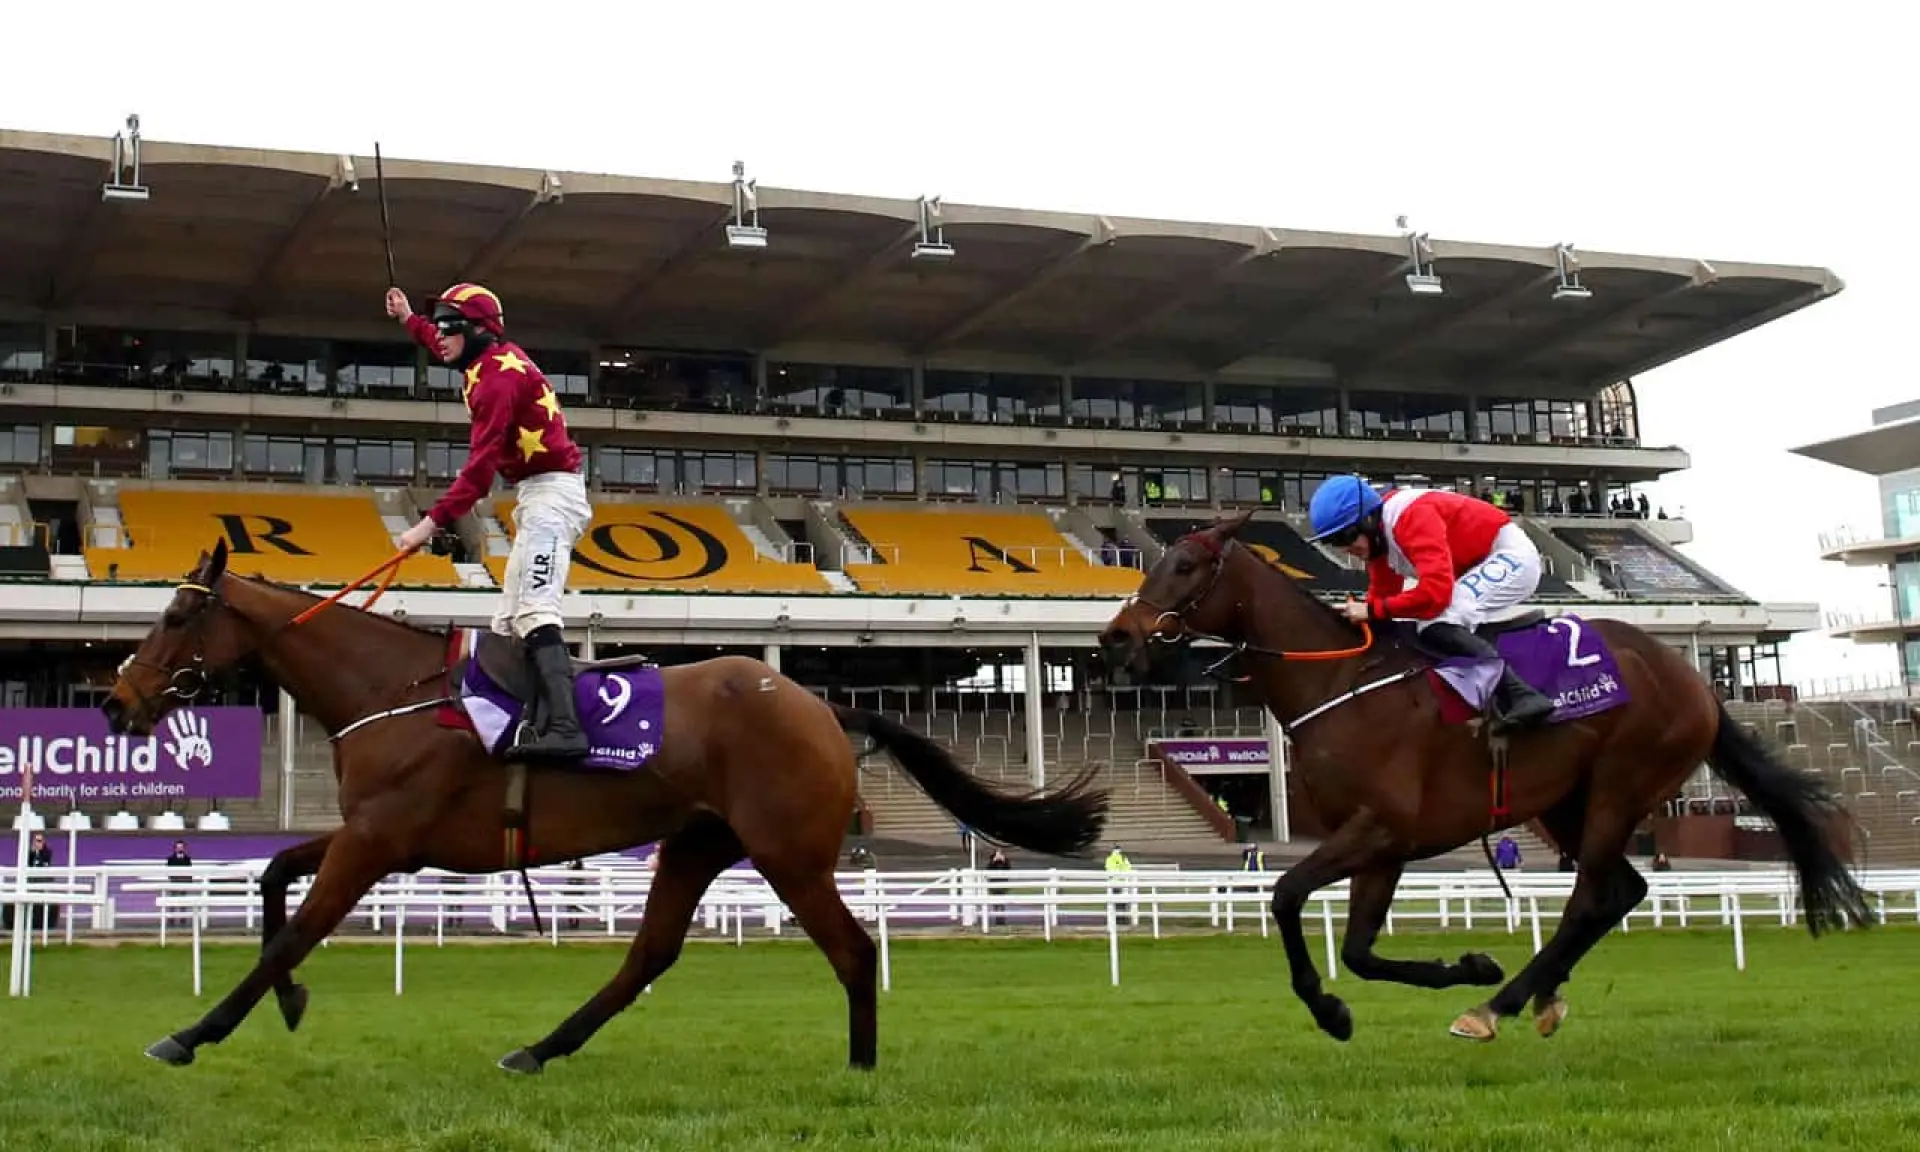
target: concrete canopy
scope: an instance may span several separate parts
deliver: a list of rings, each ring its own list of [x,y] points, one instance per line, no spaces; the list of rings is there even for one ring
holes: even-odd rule
[[[416,303],[456,280],[482,281],[503,297],[511,330],[559,333],[611,345],[771,351],[800,344],[885,347],[913,357],[1016,355],[1074,368],[1092,363],[1143,363],[1232,375],[1270,357],[1329,364],[1349,383],[1409,376],[1486,380],[1537,377],[1592,389],[1637,374],[1838,293],[1842,282],[1826,269],[1583,251],[1576,257],[1590,300],[1555,300],[1555,249],[1431,240],[1431,270],[1444,279],[1444,295],[1414,295],[1403,278],[1413,269],[1408,238],[944,204],[941,222],[951,261],[912,261],[920,216],[917,202],[762,187],[757,191],[766,249],[729,250],[722,235],[733,214],[733,185],[384,158],[396,267]],[[77,308],[149,311],[218,326],[278,320],[314,324],[376,321],[386,275],[373,158],[142,141],[140,182],[152,190],[147,202],[102,202],[114,154],[111,139],[0,130],[0,308],[17,315],[58,317]]]

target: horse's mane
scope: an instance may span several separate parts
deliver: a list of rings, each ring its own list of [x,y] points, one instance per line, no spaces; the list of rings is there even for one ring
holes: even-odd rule
[[[357,613],[380,623],[445,642],[451,627],[436,629],[364,610],[343,600],[335,603],[336,608]],[[314,603],[326,598],[299,586],[281,582],[259,574],[245,575],[229,571],[224,575],[253,585],[289,594]]]
[[[1227,540],[1227,546],[1239,545],[1265,574],[1282,581],[1300,593],[1302,597],[1329,620],[1340,626],[1343,635],[1359,638],[1359,627],[1340,610],[1274,564],[1269,563],[1236,537]],[[1373,648],[1378,648],[1392,640],[1385,630],[1375,628]],[[1178,540],[1176,544],[1186,543],[1202,536],[1206,530],[1202,529],[1187,533]],[[1209,542],[1199,546],[1210,550],[1217,546]]]
[[[1238,545],[1271,576],[1283,580],[1307,599],[1311,604],[1351,636],[1359,635],[1359,626],[1346,618],[1346,614],[1322,599],[1311,589],[1305,588],[1280,568],[1260,558],[1260,554],[1237,538],[1231,538],[1226,545]],[[1175,543],[1185,543],[1196,540],[1207,533],[1203,528],[1180,537]],[[1199,546],[1211,551],[1215,545],[1210,541]]]

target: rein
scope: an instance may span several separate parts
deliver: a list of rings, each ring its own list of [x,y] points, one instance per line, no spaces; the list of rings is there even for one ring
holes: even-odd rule
[[[262,649],[287,629],[308,622],[352,592],[382,576],[378,589],[357,610],[366,611],[387,591],[411,550],[402,550],[326,598],[306,608],[283,623],[266,628],[257,647]],[[121,665],[121,672],[134,667],[146,667],[164,676],[168,685],[160,697],[176,697],[187,704],[196,701],[207,688],[205,652],[195,652],[187,665],[170,670],[130,657]],[[368,715],[352,722],[328,738],[334,742],[375,720],[404,715],[453,701],[451,696],[405,705]],[[193,591],[205,596],[209,603],[226,609],[251,625],[258,624],[216,593],[218,579],[205,583],[189,580],[176,586],[176,591]],[[449,674],[451,664],[405,685],[399,693],[403,697],[419,687]],[[151,708],[152,700],[135,690],[143,706]]]
[[[298,625],[304,623],[339,601],[349,593],[367,584],[376,576],[384,575],[379,586],[368,600],[358,607],[363,611],[371,608],[381,597],[390,586],[400,567],[411,554],[412,549],[398,551],[381,564],[326,598],[299,613],[290,620],[288,626]]]
[[[1206,583],[1171,609],[1157,604],[1136,593],[1128,598],[1128,603],[1137,603],[1158,614],[1146,637],[1152,642],[1175,644],[1192,639],[1207,639],[1229,646],[1229,652],[1203,669],[1202,674],[1217,679],[1229,679],[1219,671],[1241,655],[1254,655],[1285,661],[1305,662],[1342,660],[1363,657],[1373,646],[1374,636],[1369,621],[1360,621],[1361,642],[1349,648],[1322,650],[1292,650],[1267,648],[1244,641],[1234,642],[1193,628],[1185,617],[1212,596],[1223,576],[1227,550],[1238,541],[1230,541],[1224,549],[1215,539],[1201,532],[1184,537],[1181,543],[1188,543],[1211,556],[1212,570]],[[1280,720],[1281,729],[1289,735],[1300,725],[1358,696],[1414,676],[1418,670],[1405,670],[1349,691],[1319,705],[1291,721]],[[1171,636],[1162,636],[1160,627],[1170,619],[1181,631]],[[1249,679],[1243,675],[1229,678],[1241,684]]]

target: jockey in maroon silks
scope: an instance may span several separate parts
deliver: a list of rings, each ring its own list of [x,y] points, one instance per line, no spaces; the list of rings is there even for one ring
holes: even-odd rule
[[[481,285],[462,283],[452,286],[433,301],[431,319],[414,314],[403,291],[389,287],[385,308],[420,343],[463,374],[463,400],[472,420],[468,458],[448,492],[399,539],[403,549],[416,550],[469,512],[489,491],[496,474],[516,488],[515,531],[492,631],[522,639],[539,693],[530,721],[507,754],[515,758],[565,762],[583,760],[589,749],[575,710],[570,654],[563,637],[562,600],[574,545],[585,532],[593,516],[582,471],[582,452],[569,436],[555,390],[524,350],[506,338],[500,298]]]

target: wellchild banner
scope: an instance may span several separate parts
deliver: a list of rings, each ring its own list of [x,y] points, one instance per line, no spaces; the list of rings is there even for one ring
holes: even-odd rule
[[[81,803],[202,798],[256,798],[260,795],[265,719],[257,707],[182,707],[164,716],[151,736],[114,735],[98,709],[66,708],[0,709],[0,801],[16,803],[21,799],[23,773],[31,772],[33,803]]]
[[[1149,754],[1178,765],[1190,771],[1223,768],[1242,768],[1250,770],[1265,770],[1269,765],[1270,757],[1268,743],[1264,738],[1202,738],[1159,739],[1152,742]]]

